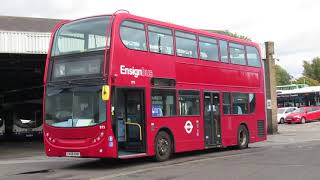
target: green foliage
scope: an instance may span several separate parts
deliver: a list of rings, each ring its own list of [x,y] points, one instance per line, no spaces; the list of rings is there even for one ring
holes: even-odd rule
[[[292,82],[295,84],[306,84],[310,86],[317,86],[319,85],[319,81],[316,80],[305,76],[303,76],[299,78]]]
[[[317,57],[313,59],[311,63],[310,63],[306,61],[303,62],[303,67],[304,69],[303,74],[304,76],[309,77],[313,79],[318,81],[319,83],[320,79],[320,57]]]
[[[277,86],[281,85],[285,85],[290,84],[290,80],[292,79],[292,76],[284,69],[280,66],[279,65],[275,65],[276,81]]]
[[[246,40],[251,41],[251,38],[247,37],[249,36],[240,35],[236,33],[233,33],[228,30],[204,30],[206,31],[213,32],[229,36],[242,39]]]
[[[247,36],[242,35],[235,33],[233,33],[228,30],[223,31],[219,30],[218,30],[215,32],[222,34],[237,38],[243,39],[245,40],[252,41],[250,40],[252,39]]]

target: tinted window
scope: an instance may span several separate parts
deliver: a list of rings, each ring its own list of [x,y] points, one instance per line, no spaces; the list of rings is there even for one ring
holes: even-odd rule
[[[221,41],[220,39],[219,43],[220,47],[221,61],[221,62],[225,62],[228,63],[228,46],[226,41]]]
[[[217,40],[212,38],[204,37],[200,36],[199,39],[200,57],[201,59],[208,60],[218,61],[219,59]]]
[[[78,87],[61,89],[59,88],[48,88],[46,93],[46,103],[45,120],[49,125],[57,127],[77,127],[92,126],[106,121],[106,103],[102,100],[101,95],[101,86],[91,86],[89,87]]]
[[[172,116],[176,115],[176,105],[175,90],[159,89],[153,89],[152,92],[152,115],[153,117]]]
[[[248,114],[248,94],[246,93],[232,93],[232,114]]]
[[[296,110],[296,108],[290,108],[290,112],[292,112]]]
[[[141,50],[145,51],[147,50],[146,45],[146,40],[144,26],[142,23],[139,23],[131,21],[124,21],[121,25],[120,29],[120,33],[121,39],[125,46],[130,49]]]
[[[200,115],[200,112],[199,107],[200,107],[199,92],[197,91],[179,91],[179,114],[183,116],[194,115]]]
[[[224,114],[231,114],[231,104],[230,97],[230,93],[223,93],[223,110]]]
[[[198,58],[197,48],[197,44],[196,37],[194,34],[186,33],[178,31],[176,31],[176,52],[177,56],[180,56],[194,58]]]
[[[56,33],[53,46],[52,52],[52,56],[64,55],[65,54],[81,53],[91,51],[101,50],[105,49],[106,45],[106,41],[107,37],[106,36],[107,26],[109,25],[110,17],[108,16],[103,16],[101,17],[96,17],[83,19],[68,23],[62,26]]]
[[[282,108],[278,108],[277,111],[278,114],[283,114],[285,112],[285,109]],[[250,99],[250,96],[249,99]],[[250,107],[252,107],[250,106]],[[251,104],[250,105],[251,105]]]
[[[247,53],[247,57],[248,65],[251,66],[257,67],[261,67],[261,63],[260,58],[258,51],[255,47],[247,46],[246,49]]]
[[[256,107],[256,98],[254,93],[250,93],[249,96],[249,101],[250,113],[254,113],[256,108],[255,105]]]
[[[100,53],[101,54],[89,54],[78,56],[75,55],[71,57],[54,57],[51,62],[52,63],[51,70],[52,71],[50,75],[51,80],[56,80],[61,79],[59,80],[70,78],[74,78],[74,76],[80,76],[84,77],[93,76],[100,76],[103,70],[103,60],[104,56]]]
[[[235,64],[246,65],[245,54],[244,46],[239,44],[231,43],[229,43],[230,56],[230,60],[232,64]]]
[[[319,109],[319,107],[314,107],[314,111],[318,111]]]
[[[308,109],[304,108],[299,108],[297,109],[293,112],[301,113],[306,111]]]
[[[172,32],[170,29],[153,26],[148,26],[148,27],[149,47],[150,51],[164,54],[173,54],[173,41]]]
[[[312,108],[306,108],[307,113],[308,112],[311,112],[312,110]]]

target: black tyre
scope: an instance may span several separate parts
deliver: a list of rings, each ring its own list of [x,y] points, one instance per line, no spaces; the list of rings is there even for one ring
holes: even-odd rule
[[[284,124],[284,118],[281,118],[280,120],[280,124]]]
[[[155,141],[155,157],[156,161],[164,161],[170,158],[172,151],[172,141],[169,135],[169,134],[164,131],[160,131],[157,135]]]
[[[306,122],[306,121],[305,117],[302,117],[301,120],[301,124],[305,124]]]
[[[248,148],[249,140],[249,133],[247,128],[245,127],[247,126],[241,125],[240,124],[238,131],[238,141],[237,148],[239,149],[243,149]]]

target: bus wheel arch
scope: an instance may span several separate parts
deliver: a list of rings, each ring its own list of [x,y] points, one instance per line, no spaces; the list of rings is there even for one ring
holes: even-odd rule
[[[248,148],[248,144],[250,143],[250,132],[247,124],[245,123],[240,123],[240,124],[237,131],[237,148],[239,149],[243,149]]]
[[[157,133],[154,140],[154,144],[155,160],[158,161],[164,161],[170,158],[170,157],[175,151],[175,142],[174,137],[172,132],[169,128],[165,127],[161,128],[160,128]],[[164,154],[161,154],[160,150],[159,149],[161,142],[159,141],[162,141],[165,140],[165,143],[169,143],[169,145]]]

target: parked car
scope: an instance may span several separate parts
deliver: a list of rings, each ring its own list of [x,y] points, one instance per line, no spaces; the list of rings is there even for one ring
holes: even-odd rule
[[[285,119],[287,116],[288,115],[294,111],[298,109],[299,108],[293,107],[287,107],[283,108],[278,108],[277,115],[277,121],[279,124],[283,124],[285,120]]]
[[[288,115],[287,116],[285,119],[285,122],[288,123],[301,123],[303,124],[307,122],[318,120],[320,119],[320,107],[303,107],[299,108],[295,111]]]

